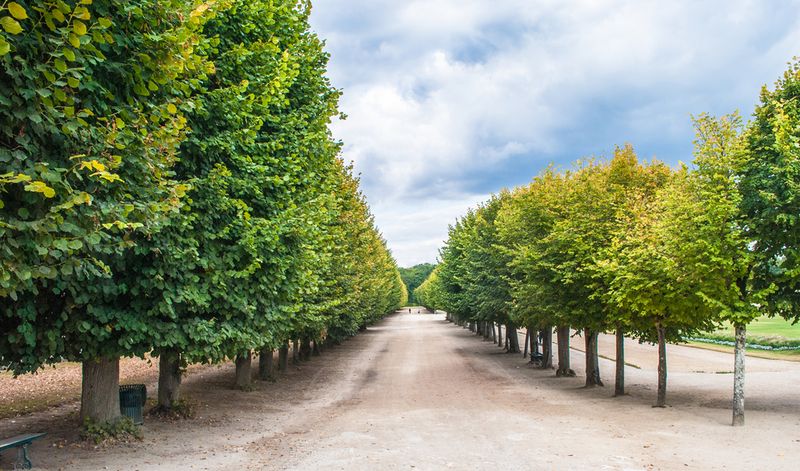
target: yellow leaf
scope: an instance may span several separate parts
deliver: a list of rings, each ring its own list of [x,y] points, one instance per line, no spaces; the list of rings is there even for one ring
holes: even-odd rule
[[[15,18],[19,20],[23,20],[28,18],[27,12],[24,7],[22,7],[19,3],[15,2],[10,2],[7,6],[11,15]]]
[[[167,110],[170,114],[174,114],[177,113],[177,109],[175,105],[171,103],[167,105]]]
[[[23,187],[27,191],[41,193],[47,198],[51,198],[55,196],[55,191],[51,188],[41,181],[34,181]]]
[[[82,36],[86,34],[87,30],[86,26],[83,22],[76,20],[73,23],[73,29],[74,33],[78,36]]]
[[[58,9],[54,9],[51,13],[54,19],[55,19],[60,22],[64,22],[65,21],[65,17],[63,13],[59,10]]]
[[[90,20],[91,16],[90,12],[84,7],[76,7],[73,13],[73,15],[77,18],[85,20]]]
[[[23,30],[20,24],[10,16],[6,16],[0,19],[0,23],[5,31],[10,34],[16,35],[23,31]]]
[[[190,14],[190,18],[194,18],[198,17],[202,15],[208,10],[210,6],[208,3],[198,5]]]

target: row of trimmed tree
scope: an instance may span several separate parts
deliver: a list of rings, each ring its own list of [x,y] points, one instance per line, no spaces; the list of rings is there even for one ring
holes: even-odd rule
[[[617,340],[615,395],[624,394],[624,336],[659,344],[657,406],[665,406],[667,379],[666,345],[730,322],[736,330],[733,425],[744,424],[744,366],[746,326],[760,315],[781,316],[796,323],[800,317],[800,62],[794,62],[772,90],[764,88],[751,122],[745,125],[737,113],[717,118],[704,114],[694,118],[696,137],[692,164],[671,168],[659,161],[641,162],[630,145],[618,148],[610,160],[582,160],[569,170],[545,169],[530,185],[499,193],[451,225],[438,268],[413,294],[426,307],[445,310],[458,321],[476,323],[480,330],[490,323],[504,324],[511,333],[519,326],[544,333],[544,367],[552,366],[551,334],[558,333],[558,376],[574,376],[569,361],[570,329],[581,331],[586,349],[586,386],[602,385],[597,352],[597,333],[615,332]],[[518,351],[516,335],[511,335],[509,350]]]
[[[236,357],[238,386],[248,387],[251,351],[285,353],[289,341],[309,350],[311,342],[339,342],[405,303],[408,296],[394,260],[377,230],[351,169],[339,159],[340,146],[327,127],[338,114],[339,94],[325,76],[328,57],[319,38],[309,30],[309,0],[93,0],[19,0],[0,7],[0,163],[0,366],[21,375],[64,360],[83,362],[82,420],[103,423],[118,419],[119,358],[149,354],[160,357],[159,405],[170,409],[178,399],[181,371],[190,362],[221,362]]]

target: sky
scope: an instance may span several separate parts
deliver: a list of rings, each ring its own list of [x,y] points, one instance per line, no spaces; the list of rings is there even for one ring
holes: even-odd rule
[[[800,0],[737,0],[715,1],[681,0],[316,0],[311,15],[312,29],[324,39],[330,56],[329,75],[334,86],[344,91],[339,107],[348,118],[332,123],[333,136],[343,142],[343,159],[353,163],[378,226],[400,266],[435,261],[447,235],[448,224],[500,189],[527,183],[551,162],[564,168],[582,157],[609,157],[616,145],[632,143],[641,158],[656,158],[671,164],[692,161],[692,116],[704,112],[720,115],[737,110],[749,118],[763,85],[772,86],[793,56],[800,56]]]

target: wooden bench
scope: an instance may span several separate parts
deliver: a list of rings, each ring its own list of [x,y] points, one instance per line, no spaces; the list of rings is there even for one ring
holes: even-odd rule
[[[34,434],[27,434],[15,436],[4,440],[0,440],[0,452],[13,448],[18,448],[18,455],[17,460],[14,464],[15,470],[19,465],[24,469],[32,469],[32,464],[28,456],[28,446],[34,441],[46,435],[45,433],[36,433]]]

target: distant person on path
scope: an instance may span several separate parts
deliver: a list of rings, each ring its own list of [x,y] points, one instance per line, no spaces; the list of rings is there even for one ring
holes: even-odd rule
[[[412,310],[410,307],[408,311],[410,314]]]

